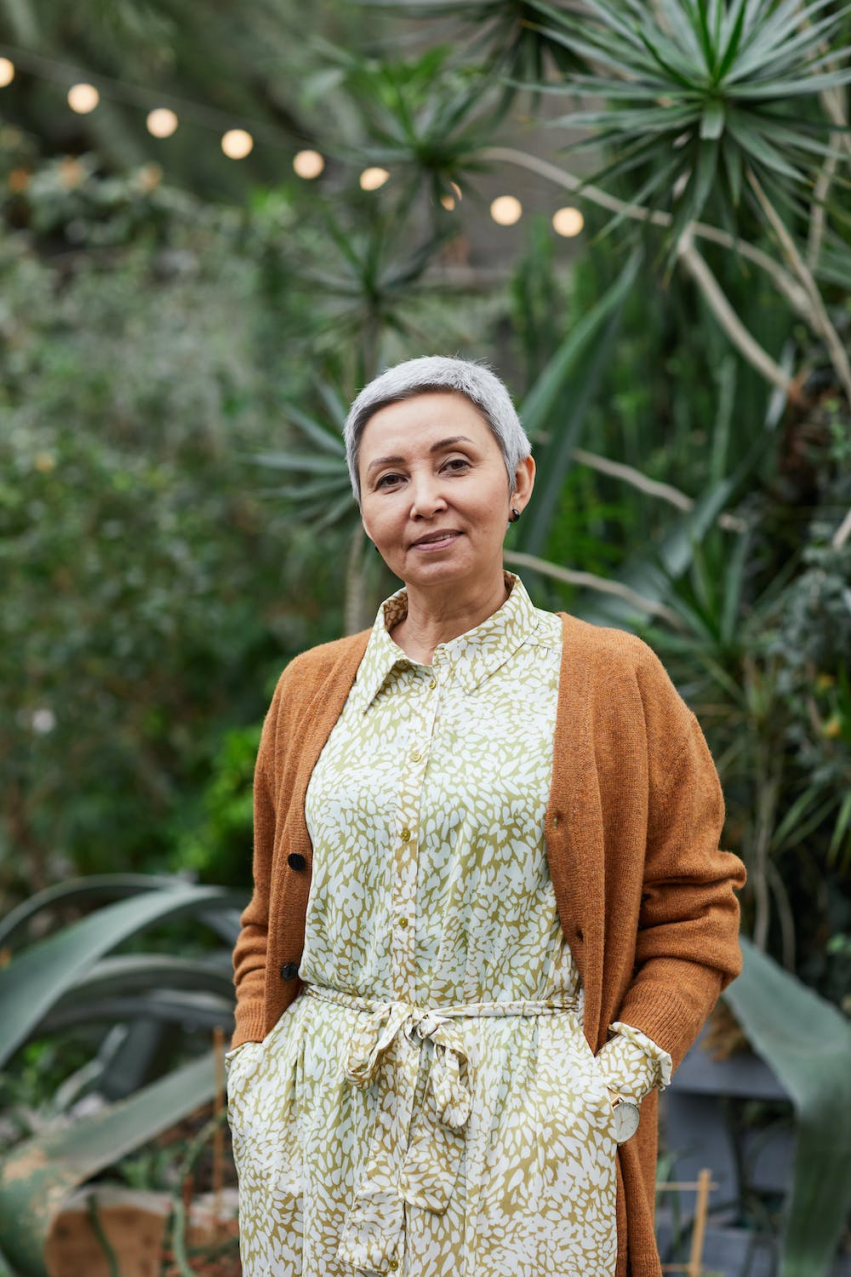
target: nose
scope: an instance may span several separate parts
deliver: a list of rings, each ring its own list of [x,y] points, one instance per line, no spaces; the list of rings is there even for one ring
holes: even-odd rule
[[[411,491],[411,518],[427,519],[439,512],[446,509],[446,502],[442,492],[441,482],[440,478],[432,473],[419,473],[415,472],[412,476]]]

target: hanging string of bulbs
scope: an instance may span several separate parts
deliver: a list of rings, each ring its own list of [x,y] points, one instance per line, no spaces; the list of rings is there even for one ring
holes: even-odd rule
[[[244,127],[234,127],[231,118],[216,109],[186,100],[169,97],[170,105],[151,106],[151,91],[111,77],[97,76],[100,87],[86,80],[75,80],[79,69],[32,52],[0,44],[0,90],[13,82],[16,72],[16,63],[29,73],[67,86],[67,102],[71,110],[80,115],[90,114],[98,107],[102,94],[146,109],[146,128],[153,138],[167,139],[175,133],[181,122],[177,107],[184,118],[219,132],[222,152],[231,160],[243,160],[253,151],[257,132],[270,132],[268,125],[261,123],[252,124],[253,132]],[[512,226],[520,220],[523,210],[521,202],[514,195],[500,195],[491,202],[490,213],[493,221],[502,226]],[[319,151],[304,148],[293,157],[292,164],[296,175],[305,180],[314,180],[325,170],[325,159]],[[580,234],[585,223],[580,209],[565,206],[553,213],[552,226],[558,235],[571,238]],[[364,191],[378,190],[391,177],[387,169],[374,166],[363,170],[358,180]],[[451,211],[462,198],[461,189],[453,181],[452,192],[441,197],[443,207]]]

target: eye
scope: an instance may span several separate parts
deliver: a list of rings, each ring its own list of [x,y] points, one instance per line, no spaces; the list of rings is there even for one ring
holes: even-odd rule
[[[396,480],[402,478],[397,474],[388,474],[381,477],[376,484],[376,488],[380,488],[385,485],[387,480]]]
[[[464,458],[459,457],[455,458],[451,458],[447,463],[447,467],[455,467],[459,466],[463,468],[470,465],[469,461]]]

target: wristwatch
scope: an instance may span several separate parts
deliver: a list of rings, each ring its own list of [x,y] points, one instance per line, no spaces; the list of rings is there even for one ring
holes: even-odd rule
[[[615,1139],[618,1144],[624,1143],[634,1134],[638,1127],[640,1118],[640,1111],[637,1105],[624,1099],[617,1091],[607,1086],[606,1088],[612,1105],[614,1116],[614,1133]]]

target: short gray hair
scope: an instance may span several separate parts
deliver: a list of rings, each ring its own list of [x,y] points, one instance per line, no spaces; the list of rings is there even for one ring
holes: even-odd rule
[[[358,462],[361,438],[368,420],[384,406],[423,394],[438,391],[454,391],[465,395],[481,413],[501,448],[509,480],[512,484],[520,461],[531,454],[531,446],[505,384],[484,361],[434,355],[410,359],[387,369],[364,387],[353,401],[343,428],[347,460],[353,491],[359,507],[361,502]]]

